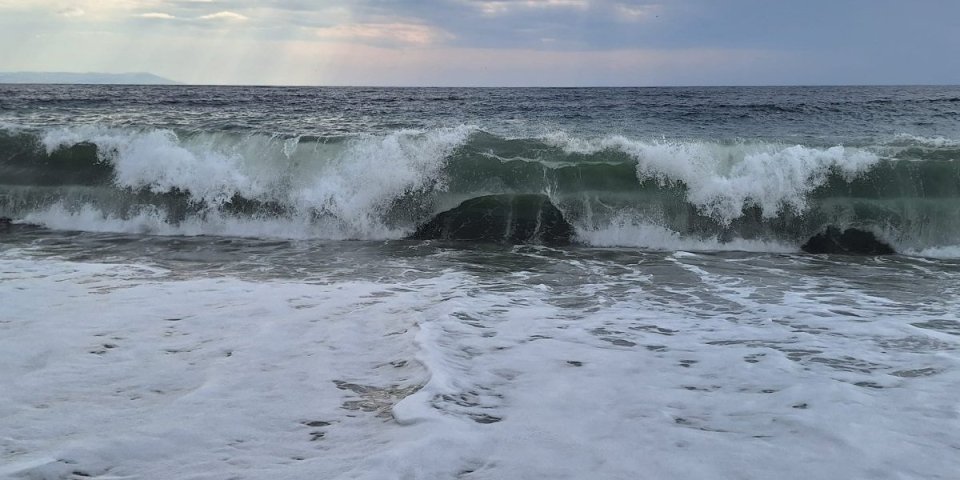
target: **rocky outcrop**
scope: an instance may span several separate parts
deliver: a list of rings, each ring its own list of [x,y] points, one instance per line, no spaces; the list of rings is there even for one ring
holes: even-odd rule
[[[574,230],[545,194],[503,194],[473,198],[465,201],[455,208],[438,214],[417,229],[412,238],[506,243],[521,244],[532,243],[550,245],[564,245],[570,243]]]
[[[890,245],[880,240],[871,232],[854,228],[849,228],[842,231],[834,226],[828,226],[824,231],[811,237],[801,248],[804,252],[809,253],[872,255],[888,255],[897,253]]]

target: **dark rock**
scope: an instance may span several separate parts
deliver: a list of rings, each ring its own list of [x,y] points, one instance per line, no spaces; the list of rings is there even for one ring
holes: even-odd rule
[[[455,208],[438,214],[432,219],[418,228],[411,238],[423,240],[430,239],[492,242],[518,244],[533,243],[552,245],[562,245],[569,244],[574,233],[574,229],[564,218],[561,212],[552,204],[547,196],[542,194],[504,194],[479,197],[467,200]]]
[[[0,217],[0,226],[13,224],[12,223],[12,219],[8,217]]]
[[[890,245],[880,240],[871,232],[853,228],[849,228],[841,232],[839,228],[832,226],[828,226],[825,231],[817,234],[810,238],[806,243],[801,246],[801,250],[807,253],[812,253],[874,255],[888,255],[897,253]]]

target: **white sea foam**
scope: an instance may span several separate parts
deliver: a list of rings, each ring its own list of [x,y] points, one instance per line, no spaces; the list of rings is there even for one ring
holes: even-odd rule
[[[894,136],[892,140],[888,143],[895,145],[917,145],[936,148],[955,147],[960,146],[960,140],[949,138],[942,136],[928,137],[905,133],[901,133]]]
[[[392,202],[407,193],[432,189],[443,190],[445,186],[441,171],[453,150],[465,142],[474,128],[463,126],[457,128],[434,130],[426,133],[407,131],[401,131],[382,137],[368,137],[352,142],[343,154],[337,157],[308,184],[294,189],[292,197],[295,204],[328,212],[347,224],[352,231],[363,232],[375,228],[382,228],[382,216]]]
[[[89,204],[67,207],[60,202],[28,213],[22,218],[22,222],[60,230],[67,230],[171,236],[218,236],[285,239],[370,240],[399,239],[411,233],[404,228],[392,228],[382,224],[373,223],[362,229],[348,229],[340,222],[334,219],[315,218],[311,215],[297,214],[286,216],[244,216],[227,214],[211,209],[171,223],[167,212],[157,207],[145,206],[130,214],[121,216]]]
[[[700,238],[692,236],[685,236],[668,228],[649,222],[644,222],[624,216],[618,216],[605,226],[594,228],[578,228],[576,234],[578,240],[588,245],[600,247],[638,247],[648,249],[668,251],[684,250],[701,251],[740,251],[763,252],[796,252],[799,246],[775,241],[751,240],[738,238],[722,239],[718,237]]]
[[[268,136],[209,133],[180,136],[169,130],[136,130],[89,126],[50,129],[41,138],[47,153],[83,142],[96,143],[101,161],[112,164],[117,188],[163,192],[184,191],[202,210],[175,220],[162,207],[149,205],[112,211],[109,195],[71,197],[70,202],[44,203],[17,218],[51,228],[170,235],[216,235],[304,239],[394,239],[406,236],[432,212],[400,212],[396,201],[423,191],[421,208],[451,206],[451,201],[496,191],[478,191],[446,195],[444,170],[453,152],[467,141],[476,129],[470,126],[424,131],[399,131],[380,136],[368,135],[330,143]],[[559,132],[542,137],[545,142],[571,153],[595,153],[610,149],[625,153],[637,160],[637,176],[664,184],[684,183],[687,200],[703,213],[726,225],[742,215],[745,207],[756,206],[769,219],[786,210],[805,211],[810,193],[825,182],[830,173],[840,173],[851,179],[875,166],[878,156],[867,151],[842,147],[816,148],[765,143],[721,143],[701,141],[635,140],[620,136],[581,138]],[[616,217],[596,224],[582,218],[571,218],[583,243],[598,246],[635,246],[657,249],[792,251],[798,246],[769,241],[685,236],[664,228],[659,221]],[[263,214],[232,214],[221,206],[237,197],[266,203]],[[950,256],[951,249],[917,241],[897,245],[898,249],[918,256],[927,246],[931,255]]]
[[[392,430],[376,412],[385,413],[403,394],[396,386],[414,387],[425,380],[425,370],[413,361],[416,306],[427,304],[435,297],[411,282],[406,294],[372,282],[340,282],[330,285],[195,278],[177,282],[164,270],[136,265],[98,265],[17,259],[7,252],[0,280],[0,294],[7,300],[21,287],[42,294],[18,295],[3,315],[0,363],[0,450],[0,478],[71,478],[83,476],[173,478],[221,478],[226,471],[263,478],[303,478],[312,472],[323,479],[345,476],[368,456],[379,451]],[[385,391],[358,396],[360,385]],[[391,296],[391,302],[369,302],[376,297]]]
[[[15,133],[19,133],[24,130],[21,125],[0,120],[0,131],[2,131],[17,134]]]
[[[694,140],[682,141],[640,141],[617,135],[594,139],[572,137],[562,132],[543,137],[545,141],[572,153],[593,153],[605,150],[617,150],[627,153],[637,160],[637,174],[640,179],[654,179],[663,184],[683,183],[687,188],[687,200],[705,213],[727,224],[741,216],[745,207],[755,206],[760,208],[764,217],[773,218],[786,209],[802,213],[806,208],[809,194],[824,183],[831,171],[838,171],[848,179],[852,179],[873,167],[880,159],[876,154],[863,150],[837,146],[824,149],[801,146],[788,146],[765,143],[747,143],[725,144]]]
[[[944,259],[960,259],[960,245],[951,245],[947,246],[940,246],[921,249],[908,249],[904,251],[905,254],[913,256]]]
[[[55,204],[33,211],[24,216],[23,222],[60,230],[64,230],[162,235],[180,235],[186,232],[167,222],[167,213],[155,207],[143,207],[135,214],[124,217],[120,217],[109,212],[104,212],[92,205],[88,204],[81,205],[74,208],[68,208],[61,203]]]
[[[442,169],[453,150],[467,141],[474,128],[465,126],[427,131],[398,131],[388,135],[358,137],[341,144],[310,143],[308,148],[294,139],[208,134],[182,138],[167,130],[135,131],[88,126],[52,130],[41,139],[48,152],[82,142],[96,143],[101,160],[113,164],[117,186],[158,192],[187,191],[194,200],[218,206],[238,195],[251,200],[273,201],[302,210],[313,209],[335,217],[356,233],[377,226],[390,203],[408,192],[443,188]],[[637,159],[637,177],[667,184],[680,182],[687,186],[687,199],[705,213],[727,223],[741,216],[745,207],[757,206],[768,219],[787,209],[804,212],[808,194],[823,184],[831,171],[837,171],[851,179],[871,168],[880,159],[871,152],[839,146],[824,149],[763,143],[722,144],[699,141],[640,141],[617,136],[589,139],[571,137],[561,132],[543,137],[544,141],[572,153],[594,153],[605,150],[619,150]]]
[[[580,270],[559,283],[540,276],[543,271],[521,269],[489,276],[449,269],[456,259],[444,257],[432,273],[424,269],[431,259],[394,259],[398,277],[369,281],[335,277],[321,267],[309,281],[197,276],[140,265],[97,265],[33,258],[9,249],[1,253],[0,294],[7,300],[0,341],[0,449],[0,476],[18,478],[69,478],[73,476],[208,478],[473,478],[874,478],[881,472],[894,478],[948,478],[960,465],[952,453],[960,442],[954,387],[960,379],[955,295],[944,295],[955,279],[951,272],[899,269],[898,284],[872,288],[844,265],[797,265],[683,253],[627,263],[601,259],[538,259]]]
[[[465,126],[427,131],[404,130],[381,136],[361,136],[336,144],[311,143],[301,144],[295,140],[255,136],[238,137],[221,134],[207,134],[181,138],[171,131],[153,130],[142,132],[93,126],[54,129],[43,136],[42,142],[48,152],[83,142],[96,144],[101,161],[110,163],[114,167],[116,185],[123,188],[147,189],[156,193],[186,191],[192,200],[215,208],[241,195],[244,199],[278,203],[304,216],[331,216],[324,229],[333,238],[366,238],[379,236],[386,228],[383,217],[393,201],[410,192],[445,188],[441,172],[451,152],[467,140],[474,128]],[[338,232],[328,232],[335,224]]]

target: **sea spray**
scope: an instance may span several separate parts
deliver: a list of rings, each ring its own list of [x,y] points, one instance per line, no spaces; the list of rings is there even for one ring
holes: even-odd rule
[[[86,126],[32,130],[12,127],[0,132],[0,143],[15,153],[1,163],[0,214],[53,228],[179,235],[221,235],[280,238],[401,239],[440,212],[471,198],[499,194],[546,194],[576,229],[576,238],[587,245],[668,248],[673,244],[698,249],[781,250],[795,248],[828,225],[867,229],[906,252],[955,246],[960,216],[953,204],[960,195],[960,168],[956,162],[935,158],[924,161],[897,158],[902,151],[887,144],[864,147],[792,145],[784,142],[629,138],[623,135],[578,136],[559,131],[533,138],[506,138],[469,126],[323,138],[314,137]],[[952,147],[936,139],[897,138],[917,146],[933,142],[934,156]]]

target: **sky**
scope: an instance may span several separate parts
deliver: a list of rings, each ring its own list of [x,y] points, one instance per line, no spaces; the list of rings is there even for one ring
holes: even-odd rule
[[[954,0],[299,0],[0,0],[0,71],[148,72],[191,84],[507,86],[785,85],[856,84],[960,84],[960,1]]]

